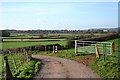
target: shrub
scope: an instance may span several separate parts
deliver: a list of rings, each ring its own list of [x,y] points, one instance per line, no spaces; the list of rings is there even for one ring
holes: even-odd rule
[[[79,40],[90,41],[105,41],[115,39],[120,37],[117,33],[108,33],[110,34],[106,34],[104,37],[94,38],[87,38],[81,39]]]
[[[67,41],[66,47],[69,48],[73,48],[75,44],[74,42],[75,41],[71,39],[73,38],[69,38]]]

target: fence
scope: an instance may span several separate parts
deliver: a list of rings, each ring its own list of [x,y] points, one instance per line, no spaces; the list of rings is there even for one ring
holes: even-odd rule
[[[13,72],[19,71],[18,70],[18,65],[17,65],[19,62],[19,66],[23,66],[23,63],[27,62],[31,56],[33,50],[34,52],[38,50],[40,51],[38,52],[43,51],[47,54],[53,52],[51,53],[57,54],[58,52],[58,50],[62,50],[63,52],[63,49],[67,49],[66,48],[57,44],[53,44],[55,45],[50,45],[40,46],[42,45],[32,46],[19,48],[13,49],[8,49],[8,50],[3,52],[4,54],[4,71],[5,75],[4,73],[5,77],[5,80],[9,80],[9,79],[13,78],[12,73]],[[10,63],[8,62],[13,63],[14,67],[14,69],[10,69],[10,66],[12,66],[8,64]],[[5,55],[7,55],[11,58],[9,58]],[[16,58],[18,62],[16,64]]]
[[[0,80],[2,79],[2,51],[0,49]]]
[[[30,56],[30,51],[28,51],[24,49],[23,48],[23,52],[22,50],[17,52],[16,51],[12,52],[14,51],[9,51],[9,54],[4,54],[4,74],[5,80],[12,80],[13,78],[12,72],[14,72],[18,71],[18,67],[23,66],[23,63],[28,62],[30,60],[31,54]],[[13,65],[9,65],[9,63],[10,61],[10,64],[13,63]],[[11,66],[13,67],[10,67]]]
[[[75,40],[75,53],[80,52],[94,53],[96,53],[96,48],[99,54],[104,54],[104,53],[112,55],[111,54],[113,53],[114,49],[114,42],[105,42],[91,41],[83,41]]]

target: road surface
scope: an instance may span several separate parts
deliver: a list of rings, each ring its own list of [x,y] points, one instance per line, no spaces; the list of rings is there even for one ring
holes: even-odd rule
[[[100,78],[98,75],[87,66],[84,65],[84,64],[76,62],[77,61],[74,61],[62,58],[48,56],[38,55],[32,55],[33,58],[37,58],[38,59],[42,62],[42,66],[40,70],[34,77],[35,78],[40,78],[38,79],[43,78]]]

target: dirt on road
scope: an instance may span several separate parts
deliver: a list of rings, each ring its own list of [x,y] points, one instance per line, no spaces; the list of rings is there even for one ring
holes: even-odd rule
[[[81,63],[79,63],[75,61],[70,60],[62,58],[48,56],[38,55],[32,55],[33,58],[37,58],[38,59],[42,62],[42,66],[40,70],[34,77],[35,78],[40,78],[38,79],[43,78],[100,78],[98,75],[87,66]]]

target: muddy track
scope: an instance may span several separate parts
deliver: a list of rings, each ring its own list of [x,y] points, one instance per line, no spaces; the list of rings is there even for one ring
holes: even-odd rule
[[[38,55],[32,55],[33,58],[37,58],[38,59],[42,62],[42,66],[40,71],[34,76],[34,79],[41,78],[100,78],[98,75],[87,66],[86,66],[83,64],[79,63],[75,61],[70,60],[62,58],[48,56]]]

